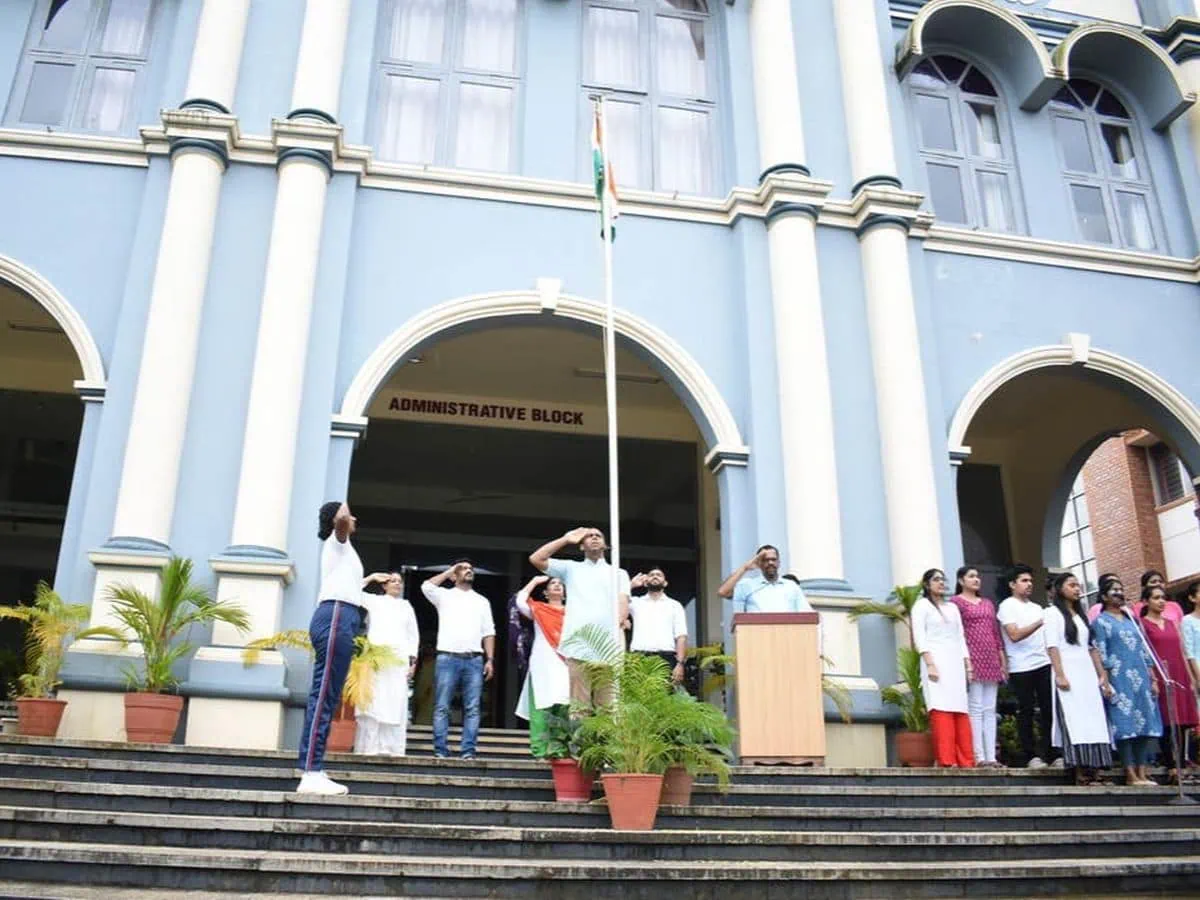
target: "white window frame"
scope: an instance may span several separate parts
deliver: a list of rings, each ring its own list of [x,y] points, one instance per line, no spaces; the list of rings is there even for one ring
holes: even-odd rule
[[[638,106],[640,130],[639,167],[644,176],[636,183],[623,179],[619,167],[614,173],[618,186],[646,190],[670,190],[661,186],[657,114],[660,107],[705,113],[708,124],[708,187],[700,196],[714,196],[722,190],[718,110],[720,87],[716,61],[717,32],[715,7],[719,0],[707,0],[709,10],[704,13],[675,9],[657,0],[586,0],[582,5],[581,34],[581,100],[580,133],[583,147],[590,146],[592,121],[593,97],[601,95],[608,99]],[[706,53],[705,70],[705,97],[688,97],[663,91],[658,88],[656,43],[657,33],[655,20],[659,17],[703,22]],[[639,62],[639,84],[635,86],[606,84],[589,78],[592,67],[592,54],[588,31],[589,11],[593,8],[604,8],[638,14]],[[580,153],[582,179],[590,182],[593,176],[590,159],[587,154]]]
[[[994,78],[986,68],[955,51],[930,49],[926,55],[931,59],[941,56],[950,56],[976,70],[988,80],[996,91],[996,96],[973,93],[962,89],[958,84],[943,82],[940,88],[908,82],[909,105],[914,143],[922,166],[922,178],[928,178],[925,166],[930,163],[957,169],[967,223],[947,222],[950,226],[971,228],[980,231],[1009,234],[1027,234],[1026,218],[1016,163],[1015,145],[1006,105]],[[923,147],[920,117],[916,107],[919,95],[946,100],[949,110],[957,150]],[[968,131],[971,102],[989,105],[995,109],[1004,157],[998,161],[971,153]],[[1012,225],[1009,231],[997,231],[984,223],[978,181],[979,173],[999,174],[1007,179]],[[930,192],[929,201],[932,209],[933,198]]]
[[[1094,102],[1082,110],[1054,99],[1050,101],[1053,135],[1063,180],[1066,201],[1077,240],[1081,242],[1149,253],[1163,252],[1165,247],[1165,229],[1161,219],[1147,153],[1139,124],[1127,99],[1104,82],[1080,75],[1081,80],[1085,80],[1112,94],[1130,114],[1128,119],[1101,114],[1094,109]],[[1072,185],[1099,188],[1110,236],[1108,243],[1094,241],[1084,236],[1075,207],[1071,191]],[[1126,128],[1134,146],[1139,173],[1139,179],[1128,179],[1111,174],[1102,131],[1104,124]],[[1117,195],[1122,193],[1135,194],[1145,199],[1153,241],[1151,248],[1137,248],[1127,238],[1117,206]],[[1084,172],[1068,168],[1065,152],[1059,140],[1053,119],[1073,119],[1084,124],[1094,171]]]
[[[1064,505],[1062,523],[1060,527],[1060,564],[1074,573],[1084,591],[1085,607],[1097,601],[1099,596],[1098,583],[1090,582],[1087,576],[1087,567],[1090,562],[1098,580],[1099,572],[1095,548],[1095,533],[1087,500],[1082,474],[1078,474]],[[1091,557],[1083,553],[1081,534],[1085,530],[1089,530],[1093,544]],[[1081,505],[1088,513],[1088,523],[1081,526],[1079,522],[1078,509]],[[1069,507],[1072,511],[1074,528],[1067,528],[1066,512]],[[1068,544],[1074,548],[1074,552],[1068,558],[1063,552],[1063,547]]]
[[[140,54],[126,54],[101,51],[100,44],[113,0],[90,0],[91,5],[83,48],[79,50],[66,50],[37,47],[52,0],[36,0],[16,76],[3,119],[5,125],[20,128],[55,131],[106,134],[129,134],[135,129],[146,80],[144,76],[155,39],[156,27],[162,13],[162,2],[151,3],[143,49]],[[71,65],[74,69],[62,124],[56,125],[22,122],[20,116],[26,101],[34,67],[38,63]],[[85,128],[82,123],[97,69],[114,69],[134,72],[135,82],[125,117],[118,129],[110,131]]]
[[[407,163],[442,168],[457,168],[454,157],[459,127],[458,105],[459,89],[463,84],[505,88],[511,91],[512,98],[508,166],[499,173],[520,172],[520,132],[523,72],[525,68],[525,0],[516,0],[515,42],[512,73],[502,73],[465,67],[461,63],[464,36],[465,0],[448,0],[441,60],[437,63],[414,62],[395,60],[388,56],[396,7],[406,0],[387,0],[381,4],[376,57],[376,87],[375,91],[373,144],[377,149],[385,112],[382,103],[386,79],[395,75],[435,81],[439,84],[438,120],[433,159],[422,163]],[[389,162],[387,156],[380,156],[380,161]]]

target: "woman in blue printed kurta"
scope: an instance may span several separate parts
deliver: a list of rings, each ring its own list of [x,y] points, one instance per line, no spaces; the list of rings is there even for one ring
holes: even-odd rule
[[[1091,644],[1098,653],[1106,678],[1101,684],[1101,691],[1106,699],[1110,733],[1125,768],[1127,784],[1152,785],[1147,772],[1149,760],[1156,750],[1163,730],[1157,700],[1158,685],[1150,657],[1137,626],[1125,609],[1123,587],[1117,579],[1107,575],[1100,582],[1102,612],[1091,625]]]

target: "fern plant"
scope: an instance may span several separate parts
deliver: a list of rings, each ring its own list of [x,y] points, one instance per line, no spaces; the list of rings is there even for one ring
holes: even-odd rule
[[[105,626],[86,627],[91,612],[88,606],[81,604],[68,604],[45,582],[38,582],[33,605],[22,607],[0,607],[0,619],[6,618],[26,622],[29,626],[26,636],[25,672],[17,678],[21,698],[50,698],[61,683],[59,676],[64,661],[67,644],[77,640],[96,637],[112,638],[124,646],[126,642],[121,632],[114,628]]]
[[[249,628],[249,615],[240,604],[213,599],[207,589],[192,582],[193,564],[190,559],[171,557],[162,571],[160,590],[156,599],[131,585],[122,584],[109,587],[108,594],[114,616],[141,646],[144,666],[141,672],[132,666],[125,669],[127,683],[131,690],[153,693],[171,692],[179,684],[173,670],[176,663],[194,649],[194,645],[181,637],[191,626],[223,622],[243,632]]]
[[[354,651],[343,688],[341,702],[351,704],[356,710],[369,708],[374,698],[375,677],[379,672],[396,665],[407,664],[390,646],[371,643],[363,634],[355,639]],[[286,648],[304,650],[311,658],[314,653],[308,631],[296,629],[281,632],[249,642],[243,649],[242,656],[244,665],[255,665],[263,650]]]
[[[886,687],[881,690],[881,698],[884,702],[897,707],[900,712],[906,729],[915,732],[928,732],[930,727],[929,716],[922,690],[920,666],[921,656],[914,647],[901,647],[897,654],[897,668],[901,681],[896,685]]]

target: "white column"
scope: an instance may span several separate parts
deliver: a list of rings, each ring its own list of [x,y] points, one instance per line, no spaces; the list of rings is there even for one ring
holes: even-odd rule
[[[315,109],[336,117],[338,107],[350,7],[350,0],[307,0],[292,97],[292,110]]]
[[[767,224],[783,466],[782,479],[787,537],[784,548],[784,566],[803,580],[840,588],[844,578],[833,419],[815,233],[817,208],[781,202],[768,213]],[[790,0],[754,0],[750,13],[755,97],[761,161],[764,176],[807,176]]]
[[[912,195],[899,193],[884,75],[886,68],[880,54],[874,3],[869,0],[835,0],[835,17],[853,176],[865,216],[859,229],[874,376],[893,577],[894,584],[913,583],[924,569],[941,563],[942,547],[927,404],[908,253],[907,222],[894,211],[909,202]],[[894,197],[880,212],[871,212],[872,190]]]
[[[243,46],[250,0],[206,0],[201,12],[186,91],[186,100],[209,100],[228,110],[232,109]]]

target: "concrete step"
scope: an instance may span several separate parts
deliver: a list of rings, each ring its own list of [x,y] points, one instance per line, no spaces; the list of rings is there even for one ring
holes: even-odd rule
[[[434,897],[476,897],[484,887],[486,897],[648,900],[665,896],[708,897],[743,900],[788,896],[811,898],[1029,896],[1042,891],[1050,879],[1077,896],[1193,889],[1200,872],[1200,859],[1169,857],[983,862],[876,863],[866,866],[826,862],[676,862],[667,867],[657,862],[580,860],[560,857],[520,859],[431,858],[366,854],[285,853],[264,851],[234,854],[209,848],[115,847],[106,844],[0,840],[0,859],[6,878],[31,881],[68,880],[86,885],[255,892],[259,891],[343,894],[426,895]]]
[[[1200,828],[1076,831],[902,833],[882,831],[823,832],[658,830],[645,833],[624,833],[605,828],[521,828],[177,815],[14,807],[0,807],[0,840],[50,842],[78,842],[139,847],[204,847],[242,853],[263,851],[425,857],[500,858],[560,857],[592,860],[713,861],[935,862],[1073,858],[1197,856],[1200,852]]]
[[[308,796],[287,792],[0,778],[0,805],[45,809],[64,809],[205,816],[371,822],[535,828],[606,827],[609,815],[601,799],[588,804],[556,803],[549,800],[511,800],[461,799],[353,794],[342,797]],[[657,827],[668,829],[803,831],[1097,831],[1111,828],[1116,820],[1141,829],[1200,828],[1200,815],[1194,807],[1174,807],[1159,803],[1125,803],[1125,797],[1139,790],[1131,788],[1108,793],[1108,804],[1070,805],[1052,794],[1039,806],[904,806],[884,794],[874,806],[844,805],[827,795],[825,805],[699,805],[661,809]],[[1157,792],[1158,801],[1168,800],[1171,792],[1161,789],[1140,789]]]

